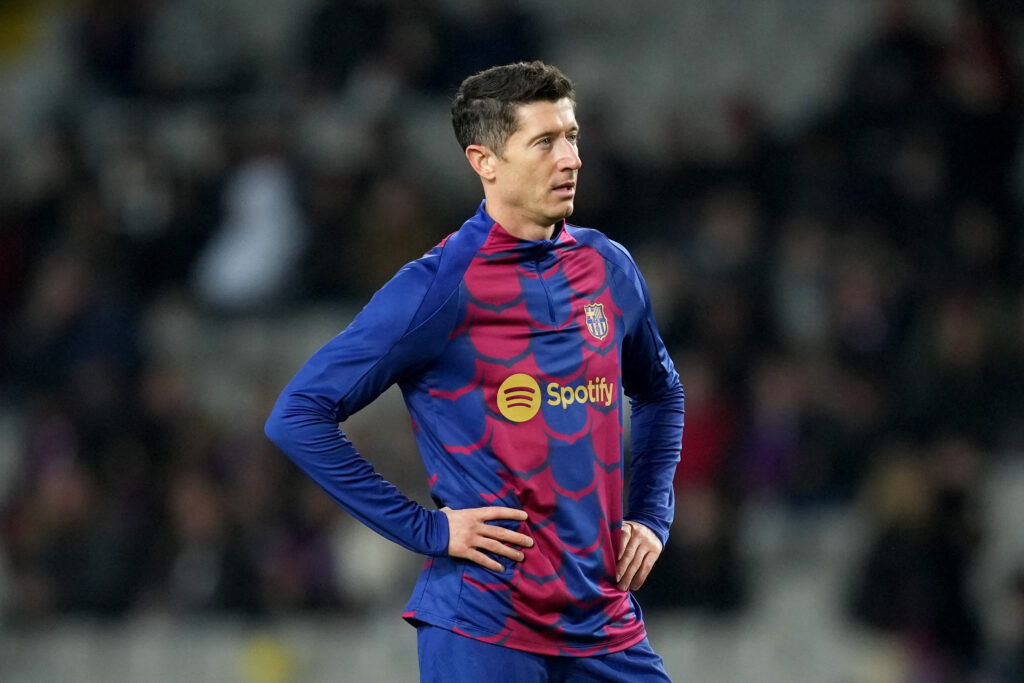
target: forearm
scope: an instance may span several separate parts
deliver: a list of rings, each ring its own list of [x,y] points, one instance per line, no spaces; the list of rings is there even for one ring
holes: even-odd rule
[[[286,393],[281,398],[268,419],[265,429],[267,436],[344,509],[357,519],[384,537],[417,553],[432,555],[445,555],[448,547],[448,522],[441,510],[428,510],[403,494],[392,484],[384,479],[350,442],[331,416],[327,415],[312,402],[299,395]]]
[[[628,520],[640,522],[654,531],[663,544],[667,541],[668,533],[674,515],[674,499],[673,478],[680,456],[684,417],[684,402],[682,386],[676,384],[669,392],[653,401],[634,400],[631,423],[631,438],[632,460],[630,476]]]

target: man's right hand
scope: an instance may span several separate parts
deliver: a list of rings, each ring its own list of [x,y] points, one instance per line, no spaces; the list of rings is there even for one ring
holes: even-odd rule
[[[488,569],[499,572],[503,571],[502,565],[486,555],[484,551],[516,561],[523,561],[524,555],[519,547],[533,547],[534,541],[529,536],[486,522],[497,520],[526,521],[527,513],[523,510],[504,507],[487,506],[457,510],[446,507],[440,508],[447,516],[449,527],[449,537],[448,554],[453,557],[470,560]]]

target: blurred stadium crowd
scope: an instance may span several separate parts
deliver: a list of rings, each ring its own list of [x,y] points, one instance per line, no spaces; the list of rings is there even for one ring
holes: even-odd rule
[[[429,248],[474,211],[479,193],[446,126],[446,99],[465,75],[493,64],[534,57],[551,59],[538,6],[484,2],[457,13],[429,2],[305,1],[288,60],[248,53],[213,16],[213,2],[8,3],[0,9],[0,50],[13,60],[34,7],[62,6],[71,73],[45,116],[24,123],[18,143],[0,151],[0,402],[3,406],[0,567],[3,620],[16,628],[75,612],[113,617],[155,609],[178,615],[228,612],[254,616],[372,609],[374,604],[345,585],[347,550],[338,547],[343,514],[262,438],[261,421],[295,364],[267,367],[257,396],[237,397],[245,410],[206,411],[187,363],[171,362],[146,340],[149,321],[172,310],[216,321],[258,320],[284,326],[292,311],[318,305],[358,306],[400,266]],[[1024,261],[1021,154],[1024,11],[1016,1],[963,1],[950,32],[938,35],[916,19],[909,3],[886,2],[874,29],[850,53],[833,97],[789,130],[773,126],[755,97],[738,94],[727,107],[726,144],[709,150],[688,133],[685,111],[664,111],[656,154],[634,154],[594,103],[615,92],[580,92],[582,183],[575,223],[596,227],[630,247],[650,282],[661,327],[687,389],[687,414],[673,538],[642,598],[644,607],[741,615],[758,597],[751,591],[738,541],[744,505],[761,500],[800,510],[857,509],[869,542],[850,570],[846,609],[851,621],[895,635],[939,681],[984,671],[997,681],[1024,681],[1024,564],[1001,588],[1017,622],[993,634],[971,589],[971,571],[985,536],[979,486],[993,460],[1024,455]],[[363,446],[372,462],[419,471],[401,435],[392,447]]]

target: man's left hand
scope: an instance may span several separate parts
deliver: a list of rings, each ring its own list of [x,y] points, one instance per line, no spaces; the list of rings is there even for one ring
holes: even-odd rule
[[[622,525],[616,577],[617,587],[621,590],[637,590],[642,586],[663,549],[663,545],[651,529],[637,522],[624,521]]]

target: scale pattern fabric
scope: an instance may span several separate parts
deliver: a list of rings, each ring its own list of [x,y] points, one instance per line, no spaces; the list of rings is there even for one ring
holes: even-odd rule
[[[627,519],[646,524],[665,542],[674,508],[672,478],[679,456],[683,421],[683,390],[655,325],[645,284],[627,251],[596,231],[563,224],[553,240],[525,241],[512,236],[488,216],[482,203],[476,215],[424,256],[406,266],[376,294],[352,323],[309,360],[282,394],[267,424],[267,434],[344,508],[384,536],[428,557],[404,614],[409,621],[432,624],[480,640],[536,653],[583,656],[625,649],[646,637],[640,607],[633,596],[614,585],[617,543],[623,520],[623,394],[631,400],[631,461]],[[524,509],[530,517],[523,523],[505,523],[535,539],[521,563],[495,556],[505,569],[499,573],[447,556],[447,521],[442,511],[424,509],[381,478],[348,441],[338,424],[396,382],[401,386],[435,503],[458,509],[492,504]]]

